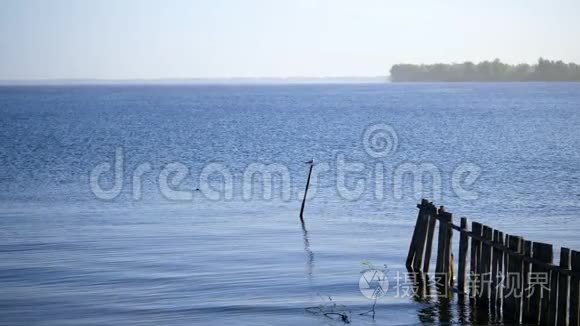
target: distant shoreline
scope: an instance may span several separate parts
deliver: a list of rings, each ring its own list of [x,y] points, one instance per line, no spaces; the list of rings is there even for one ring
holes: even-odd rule
[[[477,63],[470,62],[446,64],[442,63],[430,64],[397,64],[391,67],[390,74],[390,80],[393,82],[580,82],[580,65],[573,63],[566,63],[560,60],[554,61],[539,58],[537,63],[532,65],[526,63],[522,63],[513,65],[503,63],[498,59],[491,61],[484,61]]]

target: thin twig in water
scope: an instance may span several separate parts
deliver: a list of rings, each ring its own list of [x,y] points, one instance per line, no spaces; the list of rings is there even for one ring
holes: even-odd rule
[[[305,310],[310,313],[317,315],[320,315],[333,320],[339,320],[346,324],[350,324],[350,311],[343,305],[338,305],[334,302],[330,296],[328,296],[329,303],[324,303],[318,306],[308,307]],[[323,297],[319,295],[323,301],[325,301]],[[339,319],[335,318],[338,317]]]
[[[371,309],[370,310],[359,314],[360,315],[366,315],[372,313],[372,318],[374,321],[375,317],[375,308],[377,301],[376,299],[375,299]]]

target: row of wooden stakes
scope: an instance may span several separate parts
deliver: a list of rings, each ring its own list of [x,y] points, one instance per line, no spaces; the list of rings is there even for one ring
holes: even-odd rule
[[[561,247],[559,266],[553,264],[553,245],[530,241],[518,236],[507,234],[473,221],[469,231],[466,218],[462,217],[459,226],[453,224],[451,213],[445,211],[442,206],[438,209],[430,202],[424,199],[418,206],[419,211],[406,262],[407,267],[411,272],[429,273],[432,247],[436,228],[438,229],[437,253],[435,273],[440,279],[443,275],[446,282],[439,282],[438,286],[453,288],[461,295],[469,295],[470,301],[480,309],[486,309],[505,322],[547,325],[567,325],[580,326],[580,252]],[[452,250],[452,239],[453,231],[459,231],[459,251],[457,259],[457,284],[454,280],[454,262]],[[468,251],[470,258],[468,274],[467,270],[467,261]]]

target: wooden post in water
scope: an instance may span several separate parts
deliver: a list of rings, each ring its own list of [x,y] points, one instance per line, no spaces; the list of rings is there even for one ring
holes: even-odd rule
[[[480,284],[482,292],[482,300],[477,303],[486,308],[489,304],[490,295],[491,279],[491,269],[492,247],[486,243],[482,243],[481,256],[481,269]],[[484,225],[483,227],[482,236],[484,240],[493,241],[493,229],[489,227]]]
[[[468,248],[467,221],[466,217],[462,217],[460,223],[460,227],[461,231],[460,236],[459,250],[458,263],[458,273],[457,277],[458,283],[458,291],[461,295],[465,293],[466,261]]]
[[[300,215],[301,222],[304,223],[303,215],[305,206],[305,202],[307,197],[307,193],[309,188],[310,180],[313,167],[313,160],[309,161],[311,162],[307,162],[311,165],[310,166],[307,181],[306,185],[305,190],[303,201],[301,206]]]
[[[452,231],[451,227],[452,219],[452,214],[445,212],[444,208],[445,207],[441,206],[438,212],[440,223],[439,227],[438,250],[437,260],[436,267],[436,274],[444,275],[445,287],[449,287],[452,282],[450,273],[451,251],[451,243]]]
[[[417,240],[415,250],[415,255],[413,263],[413,270],[420,272],[423,265],[423,260],[428,226],[428,222],[429,216],[428,212],[424,212],[421,214],[419,223],[416,227],[417,231]]]
[[[440,207],[437,213],[438,218],[439,222],[438,237],[437,254],[435,272],[437,274],[443,273],[443,262],[444,250],[445,241],[444,241],[447,228],[444,227],[444,223],[442,218],[442,214],[444,211],[444,207]]]
[[[522,314],[522,308],[523,296],[524,290],[523,283],[526,278],[523,271],[524,261],[519,255],[522,255],[524,250],[525,239],[521,237],[517,237],[517,252],[518,256],[513,256],[513,263],[514,267],[513,272],[520,276],[518,280],[516,280],[520,282],[515,287],[514,295],[515,305],[515,313],[514,317],[516,321],[521,322]]]
[[[417,235],[417,226],[418,226],[420,222],[421,216],[423,213],[423,204],[426,200],[423,199],[422,203],[417,205],[417,208],[419,208],[419,210],[416,221],[409,247],[408,255],[406,261],[406,265],[407,269],[412,269],[412,266],[415,254],[415,246]]]
[[[424,236],[422,231],[425,220],[424,215],[426,215],[429,208],[430,203],[424,198],[421,203],[416,206],[419,208],[419,212],[417,218],[406,262],[406,267],[411,270],[417,271],[416,266],[420,266],[419,261],[423,257],[419,258],[418,249],[420,246],[424,246]]]
[[[531,314],[530,309],[530,304],[531,296],[529,292],[531,291],[529,284],[529,276],[531,269],[531,264],[527,261],[523,261],[522,264],[523,264],[522,295],[522,321],[527,323],[530,319]],[[524,256],[528,258],[532,258],[532,242],[524,239],[523,252]]]
[[[546,312],[541,310],[548,306],[545,303],[548,299],[545,292],[547,292],[542,288],[547,284],[543,284],[543,275],[549,272],[546,268],[536,263],[532,263],[532,267],[529,276],[529,282],[530,286],[533,286],[533,292],[529,302],[529,322],[534,323],[540,323],[541,315],[545,315]],[[536,242],[532,244],[533,251],[531,257],[540,262],[551,263],[552,261],[552,246],[548,244]]]
[[[551,305],[550,300],[552,291],[551,286],[552,282],[550,278],[552,275],[551,270],[541,265],[540,269],[542,273],[545,273],[546,278],[546,283],[541,284],[540,289],[540,321],[539,319],[541,325],[548,325],[550,305]],[[549,264],[553,264],[553,246],[550,244],[544,244],[543,247],[544,247],[542,255],[543,261]],[[554,287],[554,292],[558,291]],[[554,301],[554,307],[556,304]]]
[[[549,305],[548,307],[547,318],[543,320],[546,324],[553,325],[557,325],[557,316],[558,294],[559,272],[555,270],[550,270],[550,282],[549,301]]]
[[[568,299],[569,293],[570,276],[565,275],[559,273],[558,296],[558,303],[557,324],[559,326],[567,326],[569,318],[568,319],[569,303]],[[560,257],[560,267],[566,269],[571,269],[570,249],[566,248],[561,248]]]
[[[452,218],[452,213],[446,212],[445,215],[447,231],[445,249],[446,247],[445,258],[446,258],[444,267],[446,272],[448,276],[447,285],[452,289],[454,285],[454,269],[455,271],[454,262],[454,256],[452,252],[453,249],[452,246],[453,229],[452,227],[453,223]]]
[[[435,207],[433,204],[429,204],[428,213],[428,223],[427,225],[428,229],[426,237],[426,241],[424,259],[424,263],[422,271],[428,274],[429,270],[432,251],[432,246],[434,234],[434,231],[436,223],[436,216],[437,212]]]
[[[506,296],[504,302],[504,320],[510,322],[519,323],[520,319],[520,308],[521,290],[522,264],[515,255],[511,255],[506,253],[507,259],[506,283],[507,287],[504,293]],[[506,237],[507,249],[516,253],[521,253],[523,240],[521,237],[507,235]],[[517,274],[516,278],[511,277]]]
[[[580,279],[576,276],[572,276],[570,283],[570,299],[569,326],[576,326],[580,325]],[[575,251],[571,251],[571,270],[576,272],[580,272],[580,252]]]
[[[470,284],[470,297],[474,303],[477,303],[480,292],[478,285],[480,282],[479,268],[480,246],[481,241],[472,236],[471,241],[470,268],[471,273],[470,276],[471,279]],[[477,222],[472,222],[472,227],[471,227],[473,236],[481,237],[481,224]]]
[[[502,278],[504,274],[503,266],[504,254],[503,250],[497,248],[493,248],[492,267],[492,287],[491,298],[492,302],[491,304],[494,310],[495,315],[498,320],[501,315],[501,310],[503,298],[503,287],[504,283]],[[504,236],[502,231],[495,230],[493,235],[494,239],[494,243],[500,246],[504,246]]]
[[[508,304],[507,299],[509,291],[510,291],[508,281],[509,263],[509,259],[510,255],[506,249],[503,253],[503,263],[502,261],[503,269],[503,277],[502,296],[500,304],[502,317],[505,319]],[[509,245],[509,235],[505,234],[503,239],[504,247],[507,249]]]
[[[514,301],[513,297],[514,293],[513,286],[513,280],[510,280],[510,274],[513,273],[513,256],[506,252],[504,256],[505,277],[506,275],[505,284],[503,306],[503,317],[505,321],[513,321],[514,309]],[[507,234],[505,236],[505,242],[506,248],[510,251],[517,250],[517,243],[512,239],[514,236]]]

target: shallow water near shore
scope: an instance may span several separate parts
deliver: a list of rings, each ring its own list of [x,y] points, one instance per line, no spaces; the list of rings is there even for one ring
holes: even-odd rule
[[[406,179],[402,186],[394,181],[393,173],[404,163],[435,165],[441,178],[440,197],[434,204],[446,206],[457,222],[460,215],[533,240],[580,250],[580,145],[580,83],[540,83],[494,84],[468,84],[329,85],[0,87],[0,274],[0,325],[84,325],[299,324],[339,324],[343,322],[309,312],[307,308],[335,303],[344,306],[354,324],[407,324],[486,321],[486,316],[458,303],[456,294],[449,303],[438,299],[420,300],[396,292],[396,277],[405,272],[404,264],[417,212],[416,205],[422,194]],[[290,177],[290,198],[264,199],[260,190],[247,199],[240,181],[248,164],[278,164],[287,167]],[[122,193],[110,200],[99,199],[91,190],[89,175],[103,161],[114,165],[115,153],[121,148],[124,160]],[[388,269],[389,292],[377,301],[375,319],[363,314],[374,304],[361,294],[358,283],[366,261]],[[199,190],[201,173],[209,163],[218,163],[234,175],[231,198],[211,201]],[[365,149],[364,131],[376,123],[388,124],[396,133],[396,146],[383,158],[372,157]],[[365,192],[356,199],[346,198],[339,190],[336,168],[340,153],[349,162],[363,163],[365,170],[346,180],[350,190],[358,179],[365,179]],[[158,176],[167,164],[177,162],[187,166],[189,174],[175,189],[191,192],[192,199],[168,199]],[[453,188],[452,177],[456,167],[469,163],[480,168],[481,176],[467,188],[477,194],[477,199],[464,199]],[[298,216],[308,166],[303,163],[311,158],[319,166],[327,162],[331,170],[313,182],[313,196],[306,204],[304,229]],[[144,162],[152,166],[144,175],[140,198],[136,197],[132,174]],[[379,162],[384,168],[385,185],[378,197],[374,176]],[[114,175],[104,174],[103,188],[114,185]],[[220,188],[220,179],[211,179],[215,190]],[[274,181],[274,192],[278,195],[281,187]],[[262,185],[258,178],[251,185]]]

